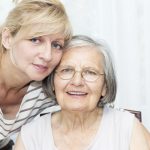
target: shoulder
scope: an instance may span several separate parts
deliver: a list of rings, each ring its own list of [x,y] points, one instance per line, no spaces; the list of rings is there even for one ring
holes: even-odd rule
[[[33,101],[33,100],[38,102],[39,103],[43,104],[44,103],[50,104],[50,106],[52,106],[56,104],[56,103],[55,101],[50,98],[52,97],[48,97],[44,91],[42,84],[42,81],[33,81],[35,82],[31,82],[29,86],[26,94],[24,98],[24,100],[29,101]]]
[[[126,122],[127,121],[128,123],[129,119],[132,123],[135,117],[134,115],[127,111],[125,111],[121,109],[113,108],[106,106],[104,109],[106,115],[110,116],[111,117],[115,120],[117,121],[121,121]]]
[[[39,91],[43,90],[42,85],[42,81],[34,81],[30,83],[29,87],[27,92],[37,90],[41,90]]]
[[[45,93],[42,86],[42,82],[41,81],[37,82],[37,81],[35,82],[31,82],[25,95],[23,99],[22,105],[23,107],[25,106],[29,108],[35,108],[38,112],[40,109],[40,111],[44,110],[44,109],[55,105],[56,103],[55,101],[50,98],[52,97],[48,97]]]
[[[133,150],[150,150],[150,134],[146,128],[144,127],[142,123],[141,123],[136,119],[135,118],[134,123],[132,135],[130,149]]]
[[[42,86],[42,82],[38,82],[34,81],[35,82],[31,82],[29,86],[25,95],[26,98],[34,97],[38,97],[41,93],[44,93]]]
[[[128,141],[128,144],[131,139],[131,136],[133,128],[134,120],[135,116],[129,112],[114,108],[106,107],[104,110],[105,116],[108,121],[107,120],[107,125],[108,123],[110,128],[111,127],[114,131],[117,136],[118,134],[118,137],[126,137],[126,141]]]
[[[107,112],[105,112],[109,117],[111,121],[111,122],[114,126],[115,131],[117,131],[121,138],[122,136],[123,138],[123,140],[127,139],[128,143],[129,143],[130,147],[131,150],[150,150],[150,135],[149,133],[143,125],[144,124],[140,123],[138,119],[132,114],[130,112],[117,109],[113,108],[108,108],[108,107],[104,110]]]

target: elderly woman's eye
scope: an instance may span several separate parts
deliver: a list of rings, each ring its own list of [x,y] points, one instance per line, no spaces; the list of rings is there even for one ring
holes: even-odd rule
[[[93,70],[84,70],[84,74],[91,75],[97,75],[97,72]]]
[[[64,68],[60,70],[62,71],[60,72],[66,73],[73,72],[73,69],[71,68]]]
[[[71,68],[68,68],[64,69],[64,72],[72,72],[74,70]]]

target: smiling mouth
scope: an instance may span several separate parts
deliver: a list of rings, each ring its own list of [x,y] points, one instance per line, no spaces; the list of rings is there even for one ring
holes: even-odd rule
[[[89,93],[77,91],[68,91],[67,94],[75,96],[84,96],[88,94]]]

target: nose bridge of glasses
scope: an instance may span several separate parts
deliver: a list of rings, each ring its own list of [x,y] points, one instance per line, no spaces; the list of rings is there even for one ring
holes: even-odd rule
[[[83,78],[83,74],[82,76],[83,72],[82,70],[74,70],[74,72],[72,77],[73,79],[76,75],[81,75],[79,76]],[[78,73],[79,74],[77,74],[77,73]]]
[[[83,84],[83,80],[84,80],[82,76],[82,71],[80,71],[74,70],[74,73],[72,75],[71,80],[70,78],[71,83],[77,86],[82,85]]]

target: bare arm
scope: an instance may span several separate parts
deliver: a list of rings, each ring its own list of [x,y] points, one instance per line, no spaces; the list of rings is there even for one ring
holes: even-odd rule
[[[144,126],[136,119],[135,118],[134,123],[133,131],[132,135],[130,147],[130,150],[150,150],[150,134]]]
[[[15,145],[14,150],[26,150],[24,145],[20,134],[19,134],[16,141]]]

